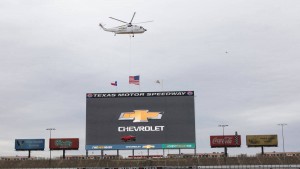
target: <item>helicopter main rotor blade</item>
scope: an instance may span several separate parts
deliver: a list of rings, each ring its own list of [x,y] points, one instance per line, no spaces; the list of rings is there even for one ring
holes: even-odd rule
[[[153,20],[151,21],[147,21],[135,23],[131,23],[134,24],[139,24],[144,23],[153,22]]]
[[[135,11],[133,15],[133,16],[130,22],[131,24],[133,20],[136,13]]]
[[[120,22],[122,22],[128,24],[127,22],[120,20],[112,17],[108,17],[111,19],[116,20]]]

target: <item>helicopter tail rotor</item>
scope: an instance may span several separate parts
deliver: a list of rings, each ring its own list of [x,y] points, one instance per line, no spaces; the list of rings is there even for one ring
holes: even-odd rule
[[[99,23],[99,25],[103,30],[107,30],[104,26],[103,24]]]

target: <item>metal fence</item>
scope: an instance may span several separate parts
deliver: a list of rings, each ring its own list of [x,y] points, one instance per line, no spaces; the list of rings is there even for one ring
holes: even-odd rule
[[[9,169],[300,169],[300,165],[230,165],[226,166],[161,166],[153,167],[155,166],[143,167],[88,167],[70,168],[6,168]],[[1,169],[1,165],[0,167]]]

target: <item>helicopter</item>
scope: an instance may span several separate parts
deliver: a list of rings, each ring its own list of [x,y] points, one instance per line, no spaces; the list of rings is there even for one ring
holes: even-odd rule
[[[117,27],[109,28],[105,28],[103,24],[100,23],[99,26],[105,31],[109,32],[113,32],[116,37],[116,34],[127,34],[132,35],[133,38],[134,36],[134,34],[141,34],[148,30],[146,30],[146,29],[141,26],[135,25],[133,24],[138,24],[143,23],[154,22],[152,21],[148,21],[136,23],[132,23],[133,20],[135,16],[136,12],[134,12],[133,16],[129,23],[112,17],[108,17],[111,19],[116,20],[120,22],[125,23],[125,25],[122,25]]]

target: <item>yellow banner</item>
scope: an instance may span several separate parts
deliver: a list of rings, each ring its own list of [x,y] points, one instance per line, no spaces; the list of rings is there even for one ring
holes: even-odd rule
[[[267,146],[277,147],[278,143],[277,135],[247,135],[246,138],[247,146],[250,147]]]

